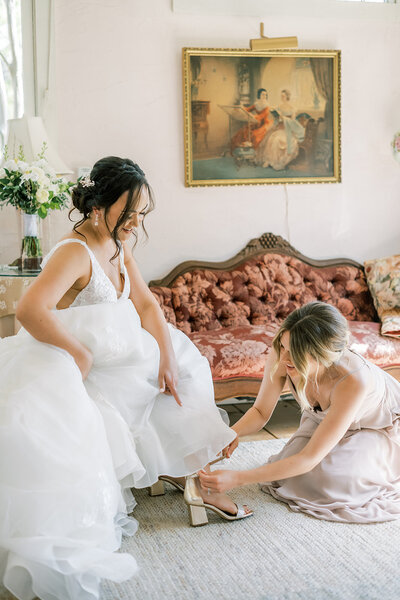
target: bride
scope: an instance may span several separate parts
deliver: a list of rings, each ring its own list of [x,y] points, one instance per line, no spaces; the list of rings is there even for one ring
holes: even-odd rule
[[[45,600],[90,600],[98,598],[101,577],[123,582],[135,574],[137,567],[133,556],[118,553],[122,534],[133,535],[137,521],[127,516],[136,505],[130,489],[157,485],[160,476],[183,491],[185,477],[208,465],[236,436],[222,420],[214,401],[212,382],[208,362],[184,334],[166,323],[160,307],[143,280],[126,243],[140,226],[146,213],[153,208],[152,193],[142,170],[130,160],[111,156],[97,161],[88,177],[79,182],[73,192],[73,206],[82,214],[72,231],[54,247],[43,261],[43,270],[27,290],[17,306],[17,316],[23,327],[17,335],[0,341],[0,576],[5,586],[20,600],[30,600],[35,596]],[[196,483],[197,496],[186,489],[185,494],[193,526],[206,523],[201,512],[208,507],[230,521],[252,515],[250,509],[236,506],[228,496],[199,490]]]

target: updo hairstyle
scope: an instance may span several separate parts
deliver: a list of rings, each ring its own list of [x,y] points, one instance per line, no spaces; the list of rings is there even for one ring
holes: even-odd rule
[[[130,159],[111,156],[98,160],[91,170],[89,183],[81,178],[72,191],[72,201],[73,207],[68,214],[71,221],[71,212],[77,209],[83,217],[73,225],[73,230],[84,237],[86,237],[76,229],[89,219],[93,208],[104,208],[104,217],[106,226],[111,236],[115,241],[117,250],[112,259],[118,256],[120,251],[120,244],[117,232],[127,219],[130,212],[135,211],[140,202],[141,192],[145,189],[148,196],[147,215],[154,207],[154,201],[152,191],[141,168]],[[108,228],[107,215],[110,208],[126,190],[128,193],[126,205],[112,231]],[[142,226],[146,237],[148,237],[143,221]],[[135,246],[137,242],[137,234],[134,230],[135,240]]]

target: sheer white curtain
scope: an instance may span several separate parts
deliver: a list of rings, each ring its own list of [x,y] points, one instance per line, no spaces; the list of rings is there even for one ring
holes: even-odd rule
[[[23,103],[22,74],[22,47],[21,24],[21,0],[0,0],[0,118],[0,152],[3,150],[7,134],[7,120],[13,118],[18,118],[22,116],[24,110]]]

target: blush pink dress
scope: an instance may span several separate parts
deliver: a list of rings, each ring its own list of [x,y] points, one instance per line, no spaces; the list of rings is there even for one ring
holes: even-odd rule
[[[261,484],[261,490],[280,500],[286,502],[293,511],[304,512],[321,519],[344,522],[367,523],[392,520],[400,517],[400,384],[392,376],[366,360],[360,368],[369,370],[371,381],[370,391],[345,435],[324,459],[311,472],[282,480]],[[310,409],[303,412],[299,428],[279,453],[270,457],[268,462],[274,462],[300,452],[308,442],[316,429],[329,411],[329,407],[326,411]],[[299,402],[294,384],[288,379],[295,399]]]

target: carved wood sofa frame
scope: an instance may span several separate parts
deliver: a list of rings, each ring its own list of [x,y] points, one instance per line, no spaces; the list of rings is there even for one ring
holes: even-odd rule
[[[251,258],[261,255],[270,254],[281,254],[296,258],[308,265],[317,268],[351,266],[364,270],[361,264],[351,259],[345,258],[338,258],[323,260],[312,259],[304,255],[297,250],[287,241],[280,236],[270,233],[265,233],[258,238],[252,239],[243,249],[230,259],[220,262],[210,262],[194,260],[190,260],[180,263],[163,278],[158,280],[149,281],[149,287],[170,287],[177,277],[191,271],[199,269],[230,271],[241,265]],[[262,381],[252,378],[231,378],[226,381],[221,381],[214,382],[215,396],[216,401],[220,401],[226,398],[243,396],[256,397]],[[389,370],[393,376],[400,380],[400,368],[396,367]],[[284,388],[283,394],[288,393],[290,389]]]

